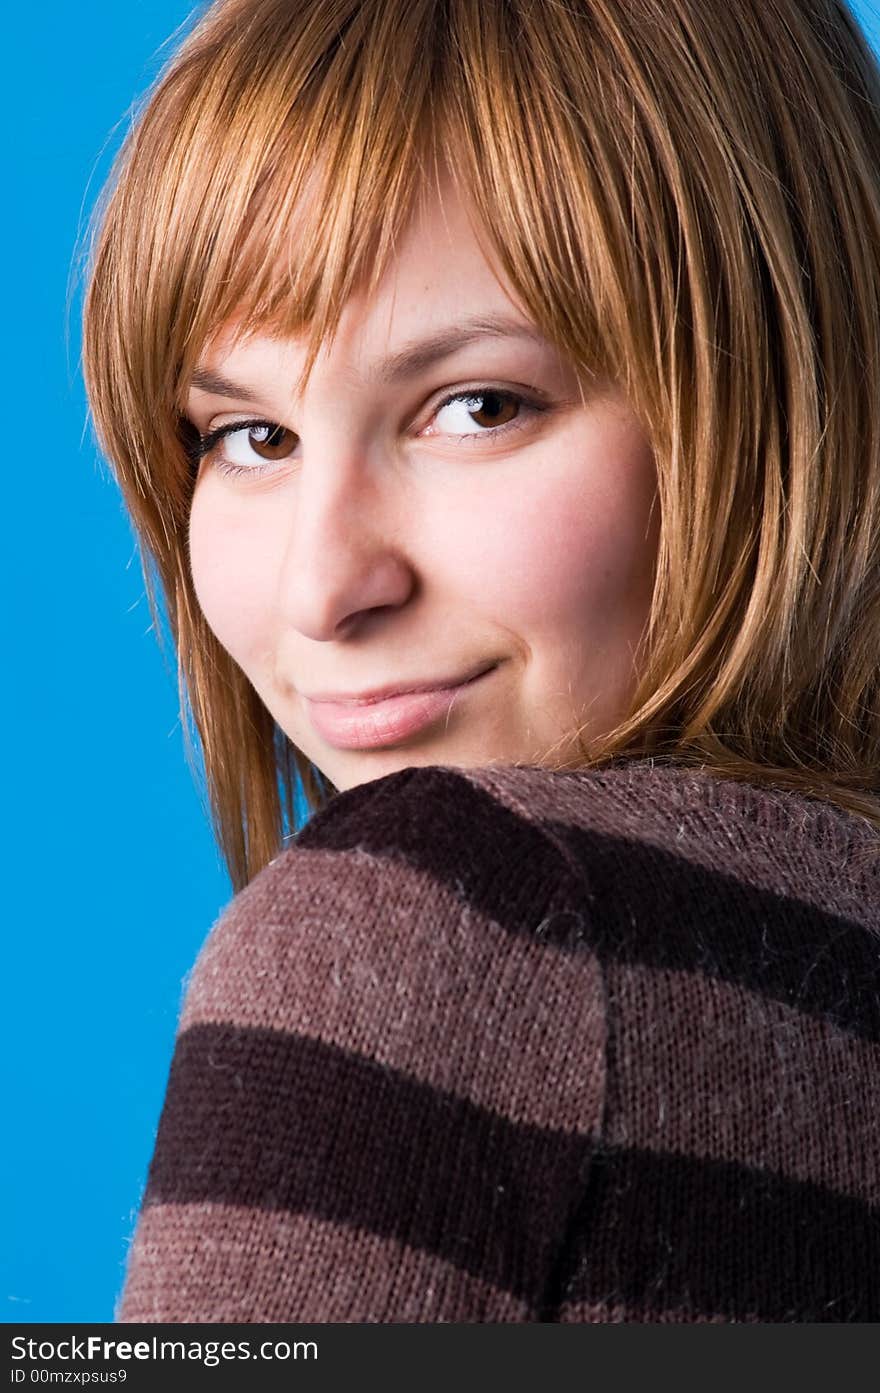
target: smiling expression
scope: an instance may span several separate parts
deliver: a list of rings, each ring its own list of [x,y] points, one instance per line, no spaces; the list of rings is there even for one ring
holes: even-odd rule
[[[447,181],[415,216],[377,293],[347,302],[336,337],[321,351],[302,395],[293,391],[306,355],[304,341],[238,333],[233,322],[207,346],[191,388],[187,416],[203,438],[190,521],[190,557],[197,598],[209,625],[293,743],[341,790],[411,765],[577,764],[579,725],[589,737],[605,733],[626,714],[636,679],[636,652],[650,607],[659,523],[654,460],[642,427],[615,385],[582,386],[573,367],[536,329],[484,255],[465,209]],[[365,706],[312,704],[310,696],[363,694],[462,679],[484,671],[472,685]]]

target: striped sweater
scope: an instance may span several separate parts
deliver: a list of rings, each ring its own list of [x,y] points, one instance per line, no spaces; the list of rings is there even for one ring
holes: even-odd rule
[[[558,772],[539,768],[407,768],[337,795],[227,907],[203,945],[187,987],[160,1124],[116,1317],[119,1322],[863,1322],[880,1320],[880,837],[868,821],[807,797],[641,759],[599,771]]]

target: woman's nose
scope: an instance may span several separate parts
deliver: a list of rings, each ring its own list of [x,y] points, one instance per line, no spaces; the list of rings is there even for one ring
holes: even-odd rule
[[[415,576],[399,497],[393,497],[395,472],[364,453],[337,446],[303,458],[292,489],[285,497],[290,500],[279,583],[278,599],[283,621],[317,642],[337,637],[341,627],[367,611],[404,605],[415,587]]]

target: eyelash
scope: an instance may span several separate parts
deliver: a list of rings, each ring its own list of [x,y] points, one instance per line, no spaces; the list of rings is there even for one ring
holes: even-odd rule
[[[548,410],[548,402],[537,398],[537,388],[530,389],[536,396],[530,397],[522,393],[485,384],[451,393],[438,404],[434,413],[455,402],[466,401],[485,395],[496,395],[526,408],[529,415]],[[205,458],[212,454],[225,437],[242,431],[259,427],[278,428],[279,424],[259,417],[232,422],[204,434],[199,433],[190,450],[190,457],[195,468]],[[252,477],[262,475],[285,461],[266,461],[261,464],[242,465],[226,460],[221,456],[214,462],[217,473],[226,476],[246,475]],[[511,430],[523,429],[519,414],[515,419],[500,426],[451,437],[462,442],[488,437],[495,439]]]

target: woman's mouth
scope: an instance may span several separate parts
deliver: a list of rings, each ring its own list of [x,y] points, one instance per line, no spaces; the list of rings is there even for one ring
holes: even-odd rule
[[[317,734],[338,749],[378,748],[402,741],[448,714],[454,702],[468,699],[468,693],[495,671],[495,666],[458,685],[395,696],[362,706],[304,699],[311,723]]]

